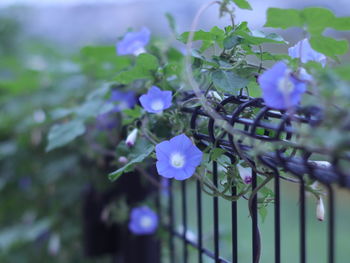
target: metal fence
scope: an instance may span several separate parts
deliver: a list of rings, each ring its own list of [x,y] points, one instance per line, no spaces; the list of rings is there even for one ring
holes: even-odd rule
[[[298,110],[292,114],[270,109],[264,105],[263,100],[241,96],[230,96],[217,105],[216,111],[236,129],[241,130],[241,134],[250,139],[248,141],[240,137],[235,138],[223,131],[218,132],[219,128],[200,106],[182,108],[183,113],[191,115],[191,128],[199,147],[219,147],[225,150],[225,154],[235,163],[236,158],[247,160],[254,167],[256,159],[249,155],[249,151],[253,146],[250,142],[267,143],[271,141],[292,141],[295,136],[292,131],[296,125],[317,125],[321,120],[317,109],[313,108]],[[336,238],[335,223],[335,187],[350,188],[350,178],[339,164],[350,160],[350,156],[322,156],[322,153],[310,152],[298,146],[288,150],[281,142],[281,148],[272,152],[266,152],[259,155],[259,161],[274,172],[273,184],[274,198],[274,232],[274,259],[271,258],[270,262],[281,262],[281,240],[286,237],[281,236],[281,230],[289,225],[281,224],[281,198],[283,194],[281,190],[281,180],[290,181],[297,184],[299,189],[299,220],[298,224],[299,244],[299,262],[303,263],[307,262],[307,230],[308,226],[306,218],[307,208],[307,195],[305,181],[307,177],[314,178],[327,189],[326,215],[327,233],[325,233],[327,242],[327,258],[325,262],[333,263],[337,262],[335,255]],[[239,242],[250,242],[238,235],[238,217],[237,202],[231,202],[231,217],[232,260],[223,259],[220,248],[219,197],[212,197],[213,217],[212,239],[213,249],[206,248],[203,243],[203,195],[200,181],[196,181],[196,219],[197,235],[195,240],[188,237],[188,181],[170,183],[169,188],[166,209],[160,209],[164,223],[169,235],[167,248],[169,252],[167,257],[171,263],[189,262],[189,249],[196,250],[198,262],[204,262],[204,257],[211,258],[212,262],[238,262]],[[258,218],[258,193],[250,201],[251,221],[252,263],[259,263],[262,250]],[[212,161],[213,184],[218,187],[218,166],[217,161]],[[252,168],[252,191],[259,188],[256,172]],[[175,227],[175,214],[181,213],[182,230]],[[174,198],[181,199],[181,211],[175,210]],[[286,177],[279,172],[283,170],[289,172],[294,178]],[[179,184],[180,197],[174,191],[174,184]],[[178,241],[182,242],[180,260],[178,250]],[[235,196],[237,190],[234,185],[229,193]],[[328,162],[315,162],[314,160],[327,160]],[[247,114],[253,110],[254,114]]]

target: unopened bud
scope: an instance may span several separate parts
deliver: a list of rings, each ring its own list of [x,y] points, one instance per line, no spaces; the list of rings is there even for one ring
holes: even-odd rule
[[[58,254],[60,250],[61,245],[60,236],[57,234],[53,234],[50,238],[48,246],[48,251],[50,255],[54,256]]]
[[[218,92],[211,90],[209,91],[208,92],[208,97],[214,98],[220,101],[223,99],[221,97],[218,93]]]
[[[138,129],[136,128],[132,130],[131,133],[127,136],[126,141],[126,145],[130,147],[134,146],[135,142],[137,138]]]
[[[243,166],[238,165],[238,168],[239,174],[245,184],[249,184],[252,183],[252,178],[251,174],[250,169],[242,167]]]
[[[317,200],[317,207],[316,212],[317,218],[319,221],[323,221],[324,219],[325,213],[323,201],[321,197]]]
[[[123,165],[128,163],[128,159],[124,156],[120,156],[118,159],[118,161],[120,164],[124,164]]]

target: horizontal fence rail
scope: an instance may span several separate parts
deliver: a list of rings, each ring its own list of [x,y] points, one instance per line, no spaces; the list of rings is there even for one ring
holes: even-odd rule
[[[190,114],[190,125],[198,147],[221,147],[234,164],[237,159],[243,159],[249,162],[254,168],[255,162],[250,153],[254,148],[254,144],[280,142],[281,146],[276,150],[260,153],[258,157],[259,161],[274,172],[273,184],[274,198],[274,234],[274,257],[270,262],[281,263],[281,230],[284,226],[281,221],[281,180],[290,181],[298,184],[299,188],[298,198],[299,202],[299,230],[299,262],[303,263],[307,262],[307,209],[305,176],[315,179],[323,185],[327,191],[327,263],[337,263],[335,256],[335,246],[336,242],[335,231],[335,200],[334,185],[350,189],[350,177],[339,165],[340,161],[350,162],[350,156],[329,156],[321,152],[308,150],[292,143],[297,139],[295,133],[296,125],[316,125],[322,121],[319,113],[313,109],[298,109],[294,114],[273,110],[265,106],[262,99],[257,99],[244,96],[229,96],[216,106],[216,112],[236,130],[240,132],[235,135],[229,134],[217,125],[213,119],[199,106],[182,108],[183,114]],[[238,263],[239,242],[247,242],[246,238],[238,235],[239,224],[237,202],[231,202],[231,250],[232,256],[229,261],[221,256],[220,246],[219,201],[217,196],[212,197],[213,222],[212,235],[213,250],[204,247],[203,238],[203,210],[203,191],[198,180],[195,185],[196,193],[195,207],[197,235],[195,240],[188,237],[188,182],[169,182],[166,214],[168,219],[164,224],[169,234],[168,248],[169,252],[169,262],[189,262],[189,246],[197,251],[197,262],[205,262],[204,257],[209,258],[213,262]],[[249,202],[249,207],[251,214],[251,248],[251,262],[259,263],[262,251],[261,237],[258,220],[258,193]],[[218,164],[214,161],[212,162],[213,184],[218,187]],[[259,188],[258,176],[252,168],[252,191]],[[181,211],[175,211],[174,199],[181,198]],[[182,244],[182,252],[180,256],[176,252],[176,240],[180,240]],[[312,157],[316,154],[329,162],[318,162]],[[182,215],[181,222],[175,222],[175,216],[178,212]],[[279,172],[283,170],[295,177],[286,177]],[[234,185],[231,190],[231,195],[236,196],[237,190]],[[175,195],[175,183],[181,196]],[[180,232],[176,227],[176,223],[183,225]],[[187,101],[193,95],[186,97]],[[287,145],[282,142],[292,142]]]

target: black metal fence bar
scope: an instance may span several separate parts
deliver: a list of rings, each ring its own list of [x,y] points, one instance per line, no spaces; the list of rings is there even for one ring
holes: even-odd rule
[[[274,197],[274,263],[282,263],[281,238],[281,180],[291,181],[299,184],[299,259],[300,263],[307,263],[307,228],[306,175],[317,180],[327,188],[328,195],[327,226],[327,263],[335,263],[335,195],[331,184],[337,184],[343,187],[350,188],[350,177],[340,168],[338,160],[333,158],[330,165],[319,165],[310,159],[313,154],[323,154],[318,152],[313,153],[307,152],[301,147],[292,144],[288,147],[294,147],[293,154],[287,153],[284,145],[277,151],[260,153],[258,157],[259,161],[271,169],[274,173],[273,183]],[[181,182],[181,189],[182,231],[175,230],[174,205],[174,186],[170,183],[168,207],[168,213],[169,219],[167,228],[170,234],[169,240],[170,262],[189,262],[189,245],[197,250],[197,259],[199,263],[204,262],[204,256],[211,258],[215,262],[232,263],[238,263],[238,245],[240,238],[238,234],[238,221],[237,202],[231,202],[231,225],[232,253],[231,262],[220,256],[220,235],[219,212],[219,201],[217,196],[213,196],[213,252],[203,246],[203,208],[201,183],[197,180],[196,189],[197,238],[189,238],[188,231],[187,195],[186,182]],[[310,114],[298,110],[292,117],[281,111],[272,110],[264,106],[262,99],[254,99],[243,96],[225,98],[215,110],[236,129],[240,130],[240,134],[248,136],[253,140],[262,141],[292,141],[295,123],[306,125],[315,119]],[[183,112],[191,115],[191,129],[199,147],[218,147],[224,149],[227,156],[235,163],[237,158],[243,158],[254,166],[256,160],[249,155],[254,146],[247,144],[244,140],[235,138],[230,134],[224,132],[216,133],[214,129],[219,129],[214,122],[198,105],[196,108],[183,108]],[[249,209],[252,222],[251,226],[252,232],[252,263],[260,263],[261,247],[261,241],[258,220],[258,192],[249,199]],[[176,258],[174,237],[180,239],[183,243],[183,252],[180,261]],[[213,184],[218,187],[218,162],[212,161]],[[260,186],[256,172],[252,168],[252,189],[254,193]],[[199,133],[204,130],[197,127],[199,120],[203,123],[207,122],[208,133]],[[279,169],[284,170],[295,176],[295,179],[285,177],[280,174]],[[257,109],[253,118],[247,117],[245,113],[249,110]],[[345,161],[350,161],[350,155],[337,157]],[[231,190],[232,197],[237,194],[237,190],[234,185]],[[231,115],[225,108],[227,106],[233,106]]]
[[[213,197],[213,218],[214,226],[213,230],[214,236],[214,246],[215,262],[219,262],[219,202],[218,197],[214,196],[216,197]],[[212,165],[213,165],[213,181],[216,188],[218,185],[218,173],[217,168],[218,170],[217,164],[218,163],[214,161]]]
[[[202,252],[203,248],[202,241],[202,203],[202,192],[201,185],[199,180],[198,179],[196,184],[197,206],[197,226],[198,238],[197,236],[198,242],[198,263],[202,263],[203,261],[203,257]]]
[[[328,227],[328,262],[331,263],[337,262],[335,260],[335,241],[336,243],[335,236],[335,199],[333,190],[332,186],[328,185],[327,187],[328,191],[328,213],[327,213],[329,218]]]
[[[303,179],[300,184],[300,190],[299,194],[300,200],[300,262],[302,263],[306,263],[306,223],[305,219],[306,215],[306,211],[305,192],[305,187]]]
[[[237,263],[238,261],[238,238],[237,219],[237,202],[232,202],[231,207],[231,217],[232,223],[231,221],[232,231],[232,261],[233,263]],[[232,194],[233,196],[237,194],[237,190],[236,187],[233,187],[232,190]]]
[[[280,263],[281,261],[281,238],[280,219],[280,180],[278,176],[276,176],[274,182],[275,204],[274,202],[274,235],[275,241],[274,239],[275,249],[275,263]]]
[[[253,197],[252,201],[251,206],[252,226],[252,247],[253,263],[257,263],[259,262],[260,252],[259,234],[258,225],[258,220],[257,201],[257,197],[258,193]],[[252,189],[256,189],[257,185],[257,177],[256,173],[252,170]]]
[[[183,262],[186,263],[188,262],[188,257],[187,238],[187,199],[186,182],[182,180],[181,185],[182,204],[182,216],[183,234]]]
[[[168,185],[168,189],[169,201],[168,206],[169,226],[170,231],[169,236],[169,253],[170,263],[175,263],[175,250],[174,237],[172,233],[174,230],[175,223],[174,220],[174,209],[173,190],[173,185],[171,180],[170,180]]]

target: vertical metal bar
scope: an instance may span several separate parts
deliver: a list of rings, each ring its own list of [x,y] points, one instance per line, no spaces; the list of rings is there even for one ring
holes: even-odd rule
[[[203,262],[202,247],[202,206],[201,189],[201,185],[199,180],[197,180],[196,188],[197,194],[197,218],[198,244],[198,262],[201,263]]]
[[[253,259],[253,263],[257,263],[257,262],[259,255],[258,251],[259,247],[258,240],[258,223],[257,204],[257,195],[259,194],[257,194],[253,197],[252,204],[252,245]],[[255,189],[257,186],[257,177],[256,173],[252,170],[252,189]]]
[[[214,221],[214,230],[213,228],[214,234],[214,248],[215,262],[217,263],[221,262],[219,260],[219,212],[218,201],[218,197],[213,197],[213,201]],[[215,186],[217,187],[218,185],[218,179],[217,166],[217,162],[214,161],[213,164],[213,181]]]
[[[301,180],[300,187],[300,191],[299,196],[300,194],[300,203],[301,201],[300,210],[300,262],[302,263],[306,263],[306,216],[306,210],[305,193],[305,189],[304,180]]]
[[[183,260],[182,262],[186,263],[188,262],[188,258],[187,239],[186,235],[187,233],[187,201],[186,182],[182,180],[181,185],[182,204],[182,215],[183,233]]]
[[[335,223],[335,199],[333,190],[331,185],[329,185],[328,188],[328,196],[329,194],[328,203],[328,208],[329,206],[328,213],[329,217],[328,230],[328,262],[330,263],[334,263],[335,261],[335,252],[334,254],[335,248],[335,227],[334,229]]]
[[[170,263],[175,263],[175,253],[174,234],[173,236],[174,228],[174,208],[173,191],[173,187],[172,180],[169,180],[169,204],[168,209],[169,209],[168,213],[169,217],[169,225],[170,229],[169,238],[169,249]]]
[[[162,189],[160,188],[155,188],[155,192],[156,192],[155,198],[156,210],[158,215],[159,221],[159,226],[163,226],[163,215],[161,207],[161,193]],[[162,262],[162,250],[163,246],[162,245],[162,241],[161,243],[159,239],[157,243],[158,251],[158,256],[159,258],[157,262]],[[159,180],[158,181],[159,183]]]
[[[237,263],[238,261],[238,241],[237,222],[237,201],[232,201],[231,204],[232,228],[232,263]],[[236,187],[233,187],[232,190],[232,194],[233,196],[237,194],[237,190]]]
[[[276,174],[274,187],[275,197],[274,217],[275,219],[274,223],[275,231],[275,263],[280,263],[281,259],[281,251],[280,253],[281,247],[281,243],[280,224],[280,181],[279,176],[280,175]]]

